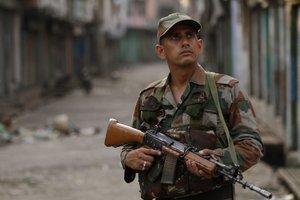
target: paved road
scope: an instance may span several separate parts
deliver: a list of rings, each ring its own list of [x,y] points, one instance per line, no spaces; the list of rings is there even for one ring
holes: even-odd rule
[[[38,140],[28,139],[0,148],[0,200],[55,200],[121,200],[139,200],[138,183],[126,184],[123,180],[123,173],[119,161],[119,155],[120,149],[108,148],[103,145],[104,136],[109,118],[113,117],[125,124],[130,124],[130,118],[138,91],[152,81],[162,77],[167,73],[167,69],[161,64],[149,64],[137,66],[133,68],[120,70],[114,75],[114,79],[100,79],[94,80],[95,89],[87,97],[80,89],[76,89],[66,96],[46,104],[34,110],[25,112],[17,118],[14,125],[16,129],[28,130],[41,128],[59,114],[67,114],[71,123],[85,130],[98,127],[102,130],[98,135],[84,135],[54,138],[46,140]],[[245,178],[258,186],[266,188],[280,197],[288,194],[278,181],[276,175],[271,167],[261,162],[245,174]],[[237,199],[250,200],[259,200],[263,198],[252,192],[244,190],[237,186]]]

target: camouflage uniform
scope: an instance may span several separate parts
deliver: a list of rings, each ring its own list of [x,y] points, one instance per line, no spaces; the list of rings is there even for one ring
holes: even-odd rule
[[[137,102],[133,116],[132,126],[139,129],[142,124],[152,129],[155,125],[159,124],[162,132],[179,141],[193,145],[200,149],[217,149],[220,155],[220,161],[226,164],[232,164],[230,155],[226,148],[227,144],[226,135],[219,119],[217,109],[210,93],[206,79],[205,70],[201,67],[197,67],[187,87],[182,96],[180,105],[176,103],[171,91],[169,83],[170,76],[151,84],[141,92]],[[255,119],[255,114],[249,98],[245,92],[239,87],[238,80],[226,75],[221,74],[217,74],[216,79],[221,108],[236,150],[239,164],[242,172],[258,162],[262,155],[263,147]],[[188,172],[183,162],[178,162],[176,166],[176,180],[174,184],[169,185],[160,183],[160,178],[163,164],[164,156],[157,158],[150,170],[139,173],[139,180],[142,198],[147,199],[151,199],[155,197],[166,198],[171,198],[185,196],[189,196],[210,191],[228,184],[220,178],[206,179],[202,177],[196,176]],[[135,178],[135,171],[125,167],[125,181],[130,182]],[[123,161],[126,152],[133,148],[137,147],[133,144],[129,144],[124,146],[121,156]],[[231,198],[227,196],[221,199]]]

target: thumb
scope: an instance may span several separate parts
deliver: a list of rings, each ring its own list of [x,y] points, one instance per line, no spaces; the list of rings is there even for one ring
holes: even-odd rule
[[[212,150],[208,149],[203,149],[199,151],[199,154],[203,156],[208,155],[210,155],[214,152]]]

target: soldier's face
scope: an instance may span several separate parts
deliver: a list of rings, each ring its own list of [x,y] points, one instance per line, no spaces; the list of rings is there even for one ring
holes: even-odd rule
[[[161,59],[166,59],[170,63],[178,65],[189,65],[198,62],[199,55],[202,49],[202,45],[203,41],[197,38],[197,36],[195,32],[192,28],[187,25],[182,24],[178,24],[171,28],[168,32],[162,39],[161,44],[156,46],[157,53]]]

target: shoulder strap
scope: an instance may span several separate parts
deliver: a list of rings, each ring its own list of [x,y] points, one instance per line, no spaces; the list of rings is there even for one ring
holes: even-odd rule
[[[210,90],[215,104],[217,108],[219,117],[222,123],[223,127],[225,131],[228,144],[228,149],[230,153],[232,161],[236,164],[238,164],[237,159],[237,157],[233,142],[230,136],[229,131],[224,119],[220,105],[219,100],[217,89],[215,81],[215,73],[211,72],[206,72],[208,85]]]

